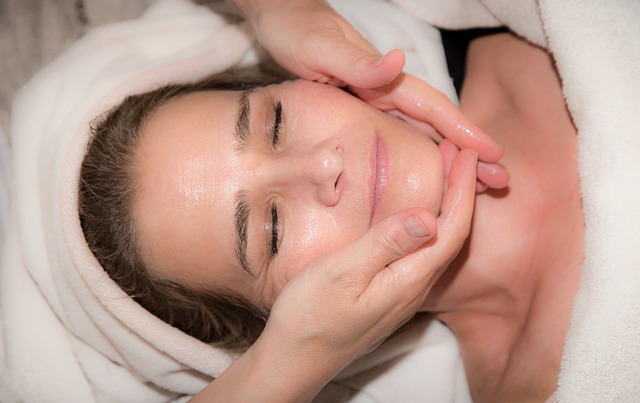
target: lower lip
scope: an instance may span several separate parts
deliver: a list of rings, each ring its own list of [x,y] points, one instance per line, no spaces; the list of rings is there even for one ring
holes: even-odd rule
[[[373,193],[372,222],[380,208],[382,198],[388,186],[388,151],[383,141],[377,136],[375,148],[374,171],[375,174],[373,186],[374,188]]]

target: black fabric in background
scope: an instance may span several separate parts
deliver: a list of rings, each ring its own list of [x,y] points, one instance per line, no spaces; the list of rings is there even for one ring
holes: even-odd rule
[[[507,28],[501,27],[496,28],[482,28],[462,30],[450,30],[440,29],[443,44],[449,73],[452,78],[458,96],[460,96],[460,92],[464,78],[466,69],[466,56],[469,45],[472,40],[479,37],[504,32],[508,32]]]

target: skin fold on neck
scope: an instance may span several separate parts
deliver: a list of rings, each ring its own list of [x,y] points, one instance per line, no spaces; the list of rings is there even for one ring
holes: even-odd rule
[[[583,219],[576,158],[577,134],[565,105],[560,82],[551,58],[545,51],[506,33],[474,39],[469,48],[466,76],[461,95],[461,108],[466,115],[506,148],[504,163],[512,175],[510,188],[502,191],[490,191],[478,196],[471,234],[463,249],[428,297],[423,306],[451,328],[460,344],[471,391],[475,401],[545,401],[555,390],[573,299],[578,287],[583,258]]]

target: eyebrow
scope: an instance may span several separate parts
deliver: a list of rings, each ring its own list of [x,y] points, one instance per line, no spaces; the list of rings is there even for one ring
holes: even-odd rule
[[[246,191],[240,190],[236,192],[234,199],[234,224],[236,236],[235,244],[235,251],[236,257],[242,268],[251,275],[253,275],[249,264],[247,255],[248,235],[248,226],[250,211],[250,205]],[[241,93],[239,100],[237,120],[234,134],[237,148],[241,151],[245,150],[249,144],[250,126],[250,108],[249,95],[252,90],[246,90]]]
[[[235,251],[236,257],[242,268],[249,274],[253,275],[250,269],[247,255],[248,233],[248,221],[250,213],[250,208],[247,195],[243,190],[236,193],[234,201],[235,210],[234,217],[234,224],[236,232],[236,242]]]
[[[250,90],[246,90],[241,93],[238,104],[238,113],[236,122],[236,126],[234,134],[237,144],[237,146],[241,151],[246,149],[249,143],[250,131],[250,107],[249,96],[252,91]]]

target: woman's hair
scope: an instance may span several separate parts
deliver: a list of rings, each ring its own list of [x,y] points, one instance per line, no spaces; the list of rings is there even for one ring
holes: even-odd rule
[[[289,78],[275,69],[262,66],[228,71],[191,84],[171,84],[146,93],[128,96],[123,102],[92,123],[92,134],[81,166],[79,188],[79,214],[84,235],[92,252],[110,277],[131,297],[150,312],[166,322],[203,341],[233,351],[245,350],[260,334],[266,321],[267,314],[240,297],[226,290],[196,290],[154,274],[148,268],[141,254],[135,222],[132,214],[136,191],[135,157],[141,131],[152,114],[162,105],[181,96],[198,91],[225,90],[246,90],[284,81]]]

